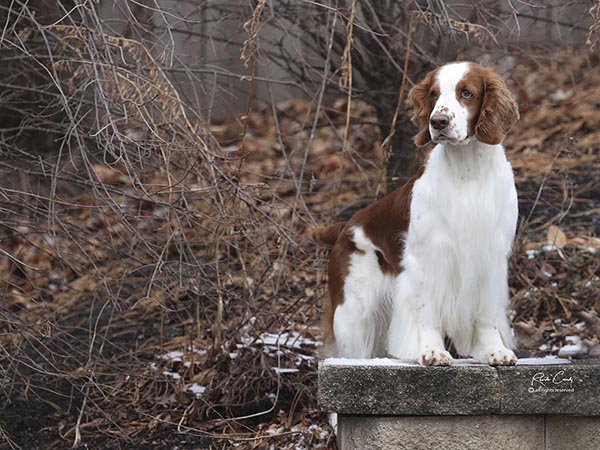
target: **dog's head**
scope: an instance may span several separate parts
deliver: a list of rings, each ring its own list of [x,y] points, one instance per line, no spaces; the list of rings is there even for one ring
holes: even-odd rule
[[[508,131],[519,118],[518,108],[501,77],[489,69],[470,62],[459,62],[445,65],[431,72],[418,84],[413,87],[409,94],[409,100],[413,108],[412,122],[420,128],[415,138],[415,145],[422,146],[430,142],[449,142],[455,145],[470,142],[474,138],[481,142],[492,145],[500,144]]]

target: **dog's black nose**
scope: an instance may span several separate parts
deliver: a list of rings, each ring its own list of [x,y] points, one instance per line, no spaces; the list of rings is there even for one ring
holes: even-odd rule
[[[447,115],[441,114],[436,114],[431,117],[430,122],[432,127],[437,130],[442,130],[446,128],[448,126],[449,122],[449,118]]]

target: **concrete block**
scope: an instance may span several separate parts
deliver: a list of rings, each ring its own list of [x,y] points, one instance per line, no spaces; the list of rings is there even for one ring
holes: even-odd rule
[[[338,442],[342,450],[525,450],[544,450],[544,416],[486,416],[450,416],[404,417],[342,416],[338,417]],[[586,449],[590,450],[600,448],[592,446]]]
[[[424,367],[389,359],[359,360],[330,359],[322,362],[319,367],[319,403],[323,410],[344,414],[365,415],[472,415],[495,414],[558,414],[588,416],[600,416],[600,360],[576,361],[566,364],[559,360],[545,364],[537,364],[538,360],[521,360],[517,366],[495,368],[484,364],[474,364],[463,361],[454,366],[446,367]]]
[[[575,361],[571,364],[543,366],[539,365],[507,367],[498,367],[501,401],[499,414],[556,414],[590,416],[600,416],[600,364],[592,360],[588,361]]]
[[[546,416],[546,450],[595,450],[600,449],[600,417],[584,417],[562,416]]]
[[[497,373],[495,369],[486,365],[454,367],[424,367],[416,365],[388,364],[377,364],[377,360],[372,360],[366,365],[337,363],[333,364],[325,360],[319,366],[319,402],[321,409],[344,414],[390,415],[464,415],[487,414],[498,411],[500,406],[500,393]]]

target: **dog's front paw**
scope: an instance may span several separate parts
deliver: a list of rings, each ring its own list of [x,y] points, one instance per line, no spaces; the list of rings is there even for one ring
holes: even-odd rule
[[[501,348],[501,349],[487,353],[487,360],[489,364],[493,366],[504,365],[515,365],[517,361],[517,357],[512,350],[505,348]]]
[[[419,361],[421,365],[427,366],[436,365],[443,366],[447,366],[452,365],[453,359],[449,352],[441,348],[430,347],[426,347],[425,351],[422,353]]]

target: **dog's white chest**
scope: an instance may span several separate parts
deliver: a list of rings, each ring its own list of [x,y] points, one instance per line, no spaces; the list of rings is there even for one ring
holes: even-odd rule
[[[434,241],[442,242],[455,253],[460,254],[482,251],[491,245],[498,231],[498,209],[499,199],[495,198],[496,193],[491,184],[490,180],[459,180],[445,176],[437,178],[439,183],[438,194],[433,196],[425,203],[430,205],[421,212],[424,220],[428,225],[430,236]],[[419,205],[414,208],[419,211]]]
[[[516,193],[511,169],[502,152],[502,147],[485,149],[488,154],[465,149],[463,154],[456,153],[449,155],[440,145],[432,152],[427,169],[421,178],[415,183],[411,205],[411,215],[407,241],[407,250],[413,250],[424,255],[431,255],[433,265],[442,257],[468,257],[473,258],[480,254],[483,259],[490,252],[501,252],[505,258],[510,248],[516,225],[517,211]]]

